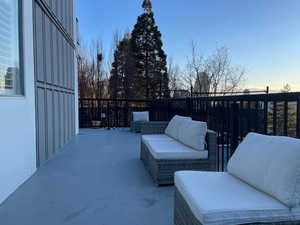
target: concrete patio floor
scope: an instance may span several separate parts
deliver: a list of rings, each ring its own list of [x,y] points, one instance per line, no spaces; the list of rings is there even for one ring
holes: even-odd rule
[[[70,225],[173,225],[173,187],[158,187],[154,186],[150,177],[144,168],[142,163],[139,159],[139,145],[140,135],[130,133],[127,129],[105,130],[88,130],[81,130],[79,135],[68,144],[63,152],[59,154],[36,172],[34,176],[25,183],[0,206],[0,225],[59,225],[63,224]]]

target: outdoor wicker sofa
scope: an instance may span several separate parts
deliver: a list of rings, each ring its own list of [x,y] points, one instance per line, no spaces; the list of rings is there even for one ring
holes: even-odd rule
[[[228,172],[212,172],[184,171],[176,172],[175,177],[175,192],[174,221],[175,225],[232,225],[249,224],[256,225],[260,224],[293,225],[300,224],[300,140],[286,137],[276,137],[250,133],[240,145],[228,163]]]
[[[143,135],[141,139],[141,148],[140,157],[143,162],[146,169],[147,169],[156,185],[169,185],[174,184],[174,172],[182,170],[191,170],[216,171],[216,160],[217,142],[216,133],[210,130],[207,130],[205,136],[206,144],[206,150],[198,151],[187,146],[181,143],[177,140],[165,134],[165,130],[166,130],[170,122],[150,122],[142,125],[141,131]],[[156,154],[149,145],[149,142],[160,151]],[[170,153],[165,148],[169,147],[172,149]],[[178,148],[178,152],[174,150]]]
[[[146,123],[144,122],[149,122],[149,112],[147,111],[143,112],[132,112],[130,126],[130,130],[131,132],[140,133],[141,131],[142,124]]]

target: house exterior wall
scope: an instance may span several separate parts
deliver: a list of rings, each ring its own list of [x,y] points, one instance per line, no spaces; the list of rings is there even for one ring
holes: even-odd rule
[[[36,106],[37,136],[37,161],[38,167],[50,159],[65,146],[76,133],[75,112],[76,98],[75,81],[75,49],[74,14],[74,5],[73,0],[34,0],[33,10],[34,36],[35,72]]]
[[[23,24],[22,34],[23,38],[22,42],[23,48],[23,65],[25,96],[23,97],[0,97],[0,178],[1,182],[0,193],[0,203],[4,200],[35,172],[36,168],[36,149],[35,104],[34,77],[33,34],[32,7],[32,0],[24,0],[22,9],[23,13]]]
[[[22,63],[22,71],[24,78],[24,96],[16,96],[10,97],[0,96],[0,178],[1,182],[0,195],[0,204],[35,172],[37,167],[41,166],[58,152],[62,150],[64,146],[78,131],[78,121],[74,121],[78,118],[77,99],[77,89],[75,43],[76,38],[74,0],[22,0],[22,25],[20,42],[22,49],[21,59]]]

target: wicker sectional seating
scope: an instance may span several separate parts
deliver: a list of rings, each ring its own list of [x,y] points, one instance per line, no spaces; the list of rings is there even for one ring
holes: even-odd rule
[[[149,122],[149,112],[147,111],[143,112],[132,112],[130,128],[131,133],[132,132],[139,133],[141,132],[141,128],[144,123]]]
[[[156,185],[169,185],[174,184],[174,172],[182,170],[211,171],[216,171],[216,149],[217,147],[216,142],[217,140],[215,131],[206,130],[202,142],[200,136],[198,142],[192,142],[191,145],[201,148],[203,144],[203,150],[197,150],[164,133],[170,125],[168,122],[152,122],[143,124],[141,130],[142,130],[141,147],[140,157],[144,164],[146,169],[148,170]],[[197,126],[197,123],[190,123],[193,124]],[[175,132],[174,135],[179,134]],[[204,150],[204,143],[206,147]]]
[[[175,225],[215,225],[266,224],[282,225],[289,224],[300,224],[300,203],[299,199],[300,183],[300,140],[286,137],[276,137],[250,133],[239,146],[229,162],[227,172],[218,173],[214,172],[184,171],[175,172],[175,200],[174,221]]]

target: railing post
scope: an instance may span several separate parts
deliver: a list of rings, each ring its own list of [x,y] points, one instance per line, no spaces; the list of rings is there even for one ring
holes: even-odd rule
[[[111,102],[107,101],[107,129],[110,130],[110,103]]]
[[[125,101],[124,114],[124,121],[125,119],[124,123],[125,122],[124,126],[127,127],[129,127],[129,123],[128,119],[129,121],[128,112],[129,104],[127,100]]]
[[[172,118],[171,113],[171,109],[170,104],[171,106],[170,99],[165,100],[167,101],[167,114],[168,120],[167,118],[168,121],[172,119],[171,116]]]
[[[238,103],[235,102],[231,104],[232,111],[231,116],[231,146],[230,151],[231,155],[232,155],[238,146],[239,142],[239,107]]]
[[[186,99],[186,116],[191,116],[192,118],[192,98],[188,97]]]

